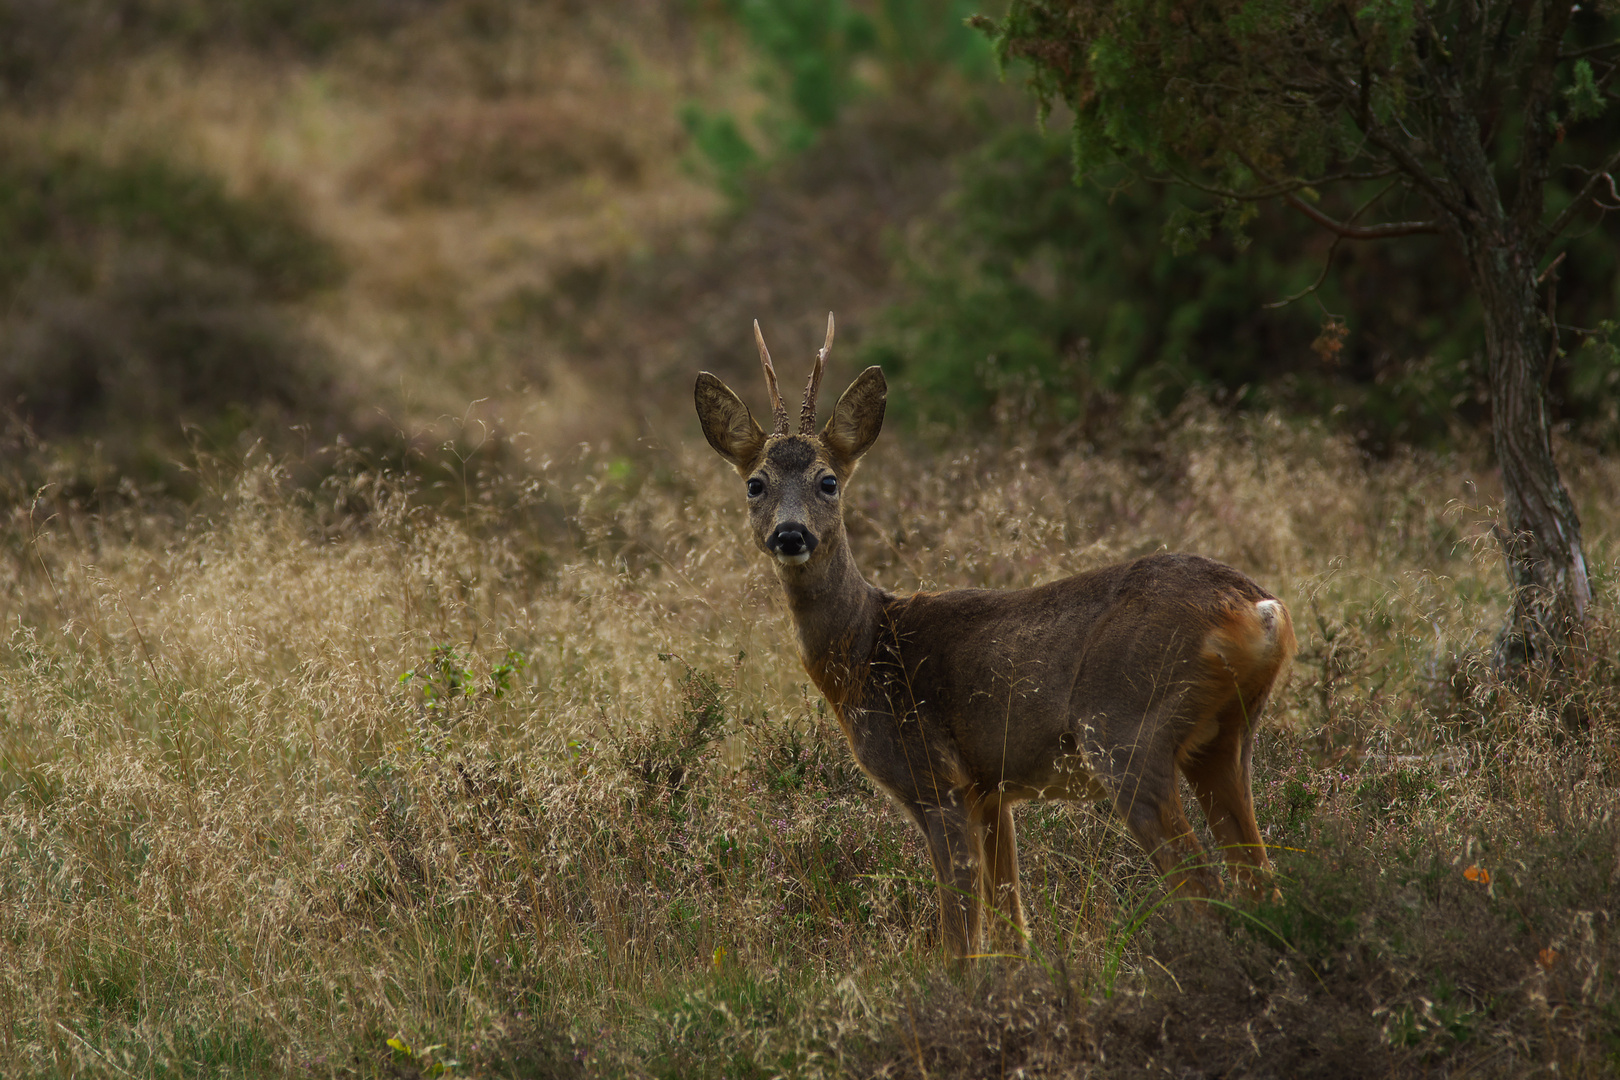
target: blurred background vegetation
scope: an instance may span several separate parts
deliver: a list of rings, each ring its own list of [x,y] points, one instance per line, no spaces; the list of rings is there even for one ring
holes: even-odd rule
[[[591,5],[554,0],[79,0],[0,0],[0,397],[7,419],[9,497],[24,498],[48,483],[77,498],[126,487],[187,493],[187,455],[296,447],[305,457],[340,440],[385,460],[424,466],[518,456],[551,461],[585,442],[635,448],[693,436],[686,393],[699,368],[752,386],[748,324],[758,316],[784,356],[807,355],[824,311],[840,314],[839,377],[880,362],[896,384],[895,411],[924,441],[971,430],[1016,443],[1068,447],[1145,435],[1189,399],[1320,420],[1380,457],[1403,446],[1474,447],[1489,413],[1479,375],[1482,326],[1460,269],[1437,240],[1341,246],[1284,207],[1211,229],[1210,207],[1122,172],[1075,184],[1063,117],[1038,125],[1017,70],[997,73],[985,38],[963,24],[984,5],[962,0],[722,0]],[[1570,439],[1610,448],[1619,436],[1620,367],[1608,336],[1616,292],[1615,222],[1605,217],[1569,242],[1556,297],[1564,353],[1553,374],[1554,403]]]

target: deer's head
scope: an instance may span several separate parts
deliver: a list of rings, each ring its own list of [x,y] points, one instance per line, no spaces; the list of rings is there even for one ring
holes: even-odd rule
[[[774,429],[767,435],[738,396],[713,374],[700,373],[695,388],[696,409],[708,443],[743,476],[755,543],[782,567],[805,567],[817,561],[817,553],[836,550],[842,537],[842,494],[859,461],[880,433],[886,402],[886,382],[879,367],[865,369],[844,392],[820,434],[815,433],[815,407],[819,383],[833,339],[833,318],[829,315],[826,343],[817,355],[804,393],[798,433],[788,433],[788,413],[780,397],[775,371],[756,320],[755,335],[773,409]]]

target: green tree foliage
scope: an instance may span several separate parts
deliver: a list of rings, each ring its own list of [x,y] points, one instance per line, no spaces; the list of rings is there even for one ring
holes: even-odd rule
[[[1172,409],[1191,389],[1229,401],[1330,416],[1376,452],[1398,443],[1443,440],[1454,416],[1478,413],[1471,391],[1478,320],[1472,298],[1456,274],[1432,275],[1391,249],[1362,252],[1307,301],[1275,307],[1278,301],[1307,289],[1318,276],[1325,242],[1299,217],[1263,208],[1250,244],[1197,230],[1208,197],[1143,183],[1118,166],[1075,184],[1067,140],[1020,126],[997,134],[963,160],[953,197],[899,255],[907,297],[889,310],[863,357],[903,376],[912,395],[930,417],[978,422],[995,409],[1009,409],[1018,424],[1106,426],[1120,408]],[[1392,279],[1402,281],[1397,299],[1378,294]],[[1347,341],[1332,336],[1348,322],[1358,332]]]
[[[994,34],[999,54],[1031,62],[1033,89],[1045,108],[1060,99],[1071,107],[1075,163],[1082,174],[1117,161],[1209,194],[1214,205],[1186,226],[1198,233],[1215,217],[1229,226],[1246,224],[1257,201],[1281,200],[1342,242],[1442,235],[1463,266],[1481,305],[1494,439],[1506,491],[1504,549],[1515,590],[1513,619],[1499,641],[1497,662],[1504,669],[1564,663],[1591,596],[1578,519],[1552,459],[1546,388],[1560,346],[1555,300],[1543,296],[1555,269],[1552,250],[1569,230],[1599,219],[1620,158],[1612,128],[1613,79],[1620,70],[1620,23],[1614,3],[1377,0],[1364,6],[1309,0],[1220,0],[1176,5],[1136,0],[1016,0],[1002,23],[979,22]],[[1574,197],[1549,206],[1548,184],[1555,172],[1572,178]]]
[[[1164,412],[1192,389],[1218,400],[1324,418],[1376,455],[1406,444],[1445,446],[1459,430],[1489,422],[1480,351],[1484,329],[1466,271],[1440,237],[1417,236],[1397,245],[1338,245],[1324,274],[1333,238],[1286,206],[1260,205],[1240,236],[1210,226],[1211,197],[1190,188],[1145,183],[1117,164],[1074,183],[1069,140],[1061,133],[1016,126],[993,135],[958,162],[958,179],[946,204],[909,231],[896,259],[905,297],[886,310],[862,357],[904,377],[908,401],[933,419],[978,423],[1000,408],[1019,424],[1106,426],[1121,408]],[[1620,370],[1601,337],[1586,333],[1551,373],[1551,409],[1575,434],[1593,444],[1615,445]],[[1597,331],[1612,308],[1617,277],[1614,238],[1600,228],[1570,239],[1557,290],[1561,323]]]
[[[874,88],[857,71],[857,61],[870,58],[881,82],[914,92],[948,71],[968,78],[986,78],[994,69],[991,53],[982,38],[964,24],[975,6],[965,0],[951,0],[943,5],[925,0],[882,0],[863,11],[841,0],[727,0],[725,10],[763,61],[756,78],[769,103],[748,125],[726,110],[708,110],[693,101],[681,107],[681,118],[696,151],[726,191],[739,195],[750,172],[761,163],[807,150],[821,132],[834,124],[846,106]],[[744,129],[750,126],[760,134],[751,139]]]
[[[1256,318],[1259,297],[1295,289],[1299,274],[1268,260],[1234,260],[1230,244],[1206,246],[1183,258],[1158,236],[1165,210],[1160,192],[1120,174],[1075,186],[1066,144],[1030,129],[1017,127],[994,136],[965,160],[951,202],[901,259],[911,296],[893,309],[868,358],[904,376],[934,412],[979,416],[1009,395],[1032,390],[1043,401],[1043,420],[1067,423],[1085,411],[1092,395],[1142,398],[1167,407],[1189,386],[1238,386],[1281,373],[1268,359],[1304,348],[1315,332],[1310,313],[1301,308],[1272,319]]]

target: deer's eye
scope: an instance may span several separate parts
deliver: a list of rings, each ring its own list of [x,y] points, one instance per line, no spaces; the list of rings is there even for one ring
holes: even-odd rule
[[[838,483],[837,478],[831,475],[827,475],[822,478],[820,482],[820,487],[823,493],[830,496],[837,494],[838,488]]]
[[[757,478],[750,478],[747,482],[747,494],[749,498],[757,498],[764,494],[765,486],[763,480]]]

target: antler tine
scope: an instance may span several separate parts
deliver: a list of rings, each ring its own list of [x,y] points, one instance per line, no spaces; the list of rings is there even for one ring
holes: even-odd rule
[[[800,435],[814,435],[816,401],[819,390],[819,385],[834,338],[834,324],[833,313],[829,312],[826,337],[824,345],[817,355],[807,384],[801,409]]]
[[[754,322],[754,332],[766,381],[768,386],[774,418],[772,436],[787,434],[788,428],[788,419],[786,407],[780,398],[777,377],[757,319]]]

